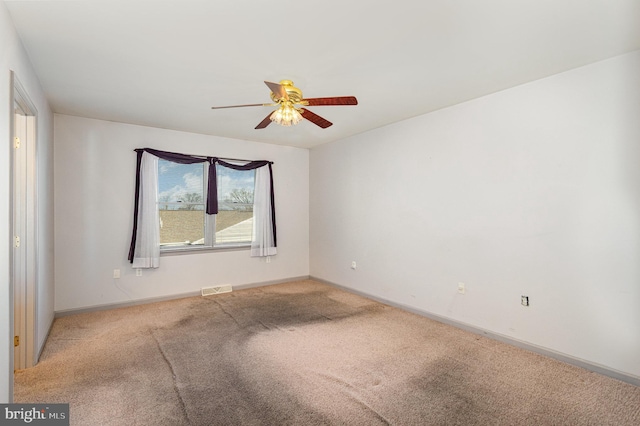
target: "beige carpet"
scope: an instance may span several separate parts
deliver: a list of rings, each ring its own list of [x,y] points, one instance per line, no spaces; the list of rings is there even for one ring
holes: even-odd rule
[[[199,297],[65,317],[56,320],[39,365],[16,373],[15,402],[70,402],[71,425],[546,425],[640,425],[640,388],[427,319],[310,280],[245,290],[205,298]]]

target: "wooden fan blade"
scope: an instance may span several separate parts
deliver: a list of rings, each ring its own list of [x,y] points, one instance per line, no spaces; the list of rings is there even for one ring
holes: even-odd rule
[[[302,117],[310,121],[320,127],[324,129],[329,127],[334,123],[332,123],[316,114],[304,108],[301,108],[300,110],[302,114]]]
[[[284,87],[281,84],[265,81],[264,82],[274,94],[277,98],[277,99],[281,99],[288,100],[288,95]]]
[[[265,106],[272,106],[275,104],[266,104],[260,103],[262,104],[247,104],[239,105],[225,106],[211,107],[211,109],[220,109],[233,108],[246,107]]]
[[[269,113],[255,128],[256,129],[262,129],[267,127],[271,122],[270,117],[272,114],[273,113]]]
[[[346,96],[344,97],[337,97],[315,98],[303,99],[303,102],[306,101],[308,106],[320,106],[343,105],[357,105],[358,103],[356,97],[352,96]]]

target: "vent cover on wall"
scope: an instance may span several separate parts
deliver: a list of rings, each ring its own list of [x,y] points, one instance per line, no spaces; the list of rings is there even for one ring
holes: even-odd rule
[[[232,290],[232,286],[230,285],[221,285],[223,286],[206,287],[201,289],[202,295],[203,296],[215,295],[216,294],[231,292]]]

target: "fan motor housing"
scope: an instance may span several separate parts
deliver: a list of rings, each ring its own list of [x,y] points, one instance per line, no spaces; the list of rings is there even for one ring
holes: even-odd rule
[[[289,98],[292,103],[299,103],[303,99],[303,95],[301,90],[294,86],[292,81],[288,80],[283,80],[278,83],[283,86]],[[277,98],[273,91],[270,96],[272,100],[277,103],[283,100],[278,98]]]

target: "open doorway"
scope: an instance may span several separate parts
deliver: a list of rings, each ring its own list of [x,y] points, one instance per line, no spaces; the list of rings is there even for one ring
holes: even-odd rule
[[[37,111],[13,71],[11,75],[12,94],[13,98],[12,102],[11,173],[11,232],[13,237],[11,255],[10,289],[13,293],[13,316],[14,346],[13,367],[14,371],[36,365],[35,343],[37,267],[36,262],[36,248],[37,234],[35,213],[36,209],[36,131]]]

